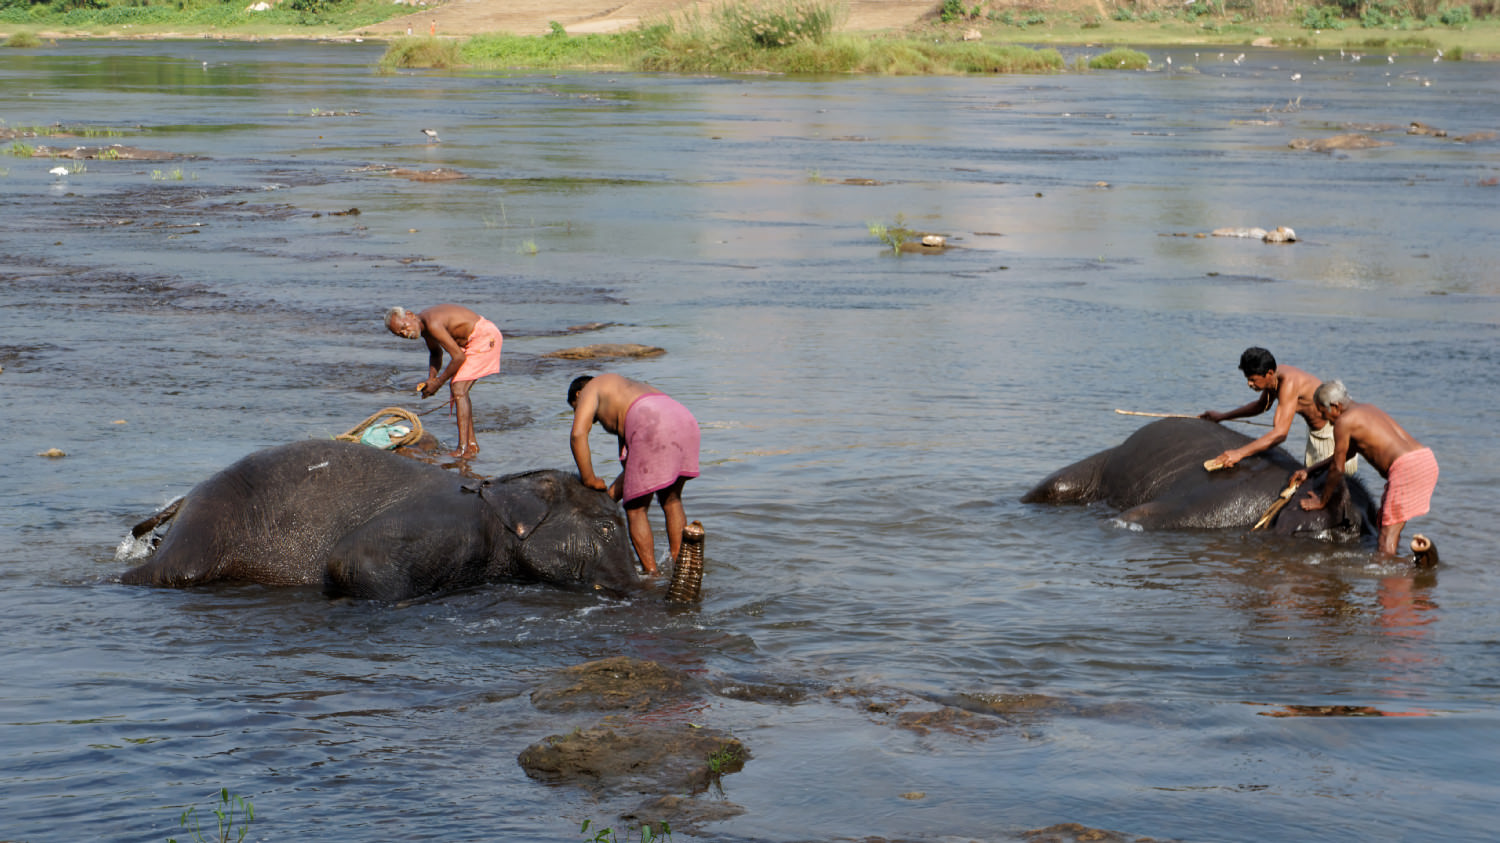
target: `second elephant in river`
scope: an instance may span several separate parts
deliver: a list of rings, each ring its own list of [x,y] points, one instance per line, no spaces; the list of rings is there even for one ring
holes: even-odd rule
[[[1188,418],[1168,418],[1143,426],[1122,443],[1054,472],[1025,494],[1021,501],[1040,503],[1086,503],[1102,501],[1119,510],[1118,520],[1147,529],[1250,528],[1280,499],[1290,475],[1303,466],[1279,447],[1246,458],[1233,468],[1209,472],[1202,464],[1226,450],[1244,445],[1251,438],[1213,422]],[[1369,494],[1355,478],[1347,479],[1347,494],[1339,495],[1327,509],[1306,513],[1294,501],[1284,506],[1267,527],[1270,532],[1346,542],[1374,532],[1377,517]]]
[[[361,444],[330,441],[303,441],[255,452],[192,488],[173,508],[135,528],[138,538],[170,518],[170,529],[147,561],[120,576],[124,583],[179,587],[225,582],[321,586],[327,595],[399,600],[505,580],[538,581],[623,594],[639,586],[631,547],[618,505],[606,494],[586,487],[573,475],[556,471],[533,471],[470,484],[451,472]]]

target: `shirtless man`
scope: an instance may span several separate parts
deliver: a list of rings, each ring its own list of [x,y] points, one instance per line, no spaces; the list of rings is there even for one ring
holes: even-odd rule
[[[571,431],[571,447],[583,484],[609,493],[615,500],[624,502],[631,541],[646,575],[657,575],[653,538],[648,512],[653,492],[663,511],[671,559],[678,559],[687,522],[680,495],[687,480],[699,476],[700,431],[696,420],[685,407],[650,385],[615,374],[577,377],[569,387],[567,401],[575,413]],[[618,438],[623,473],[609,486],[593,471],[588,437],[595,421]]]
[[[386,310],[385,324],[392,333],[410,339],[423,338],[429,350],[429,374],[416,388],[423,398],[431,397],[447,382],[450,388],[450,401],[456,413],[460,445],[449,456],[468,460],[479,453],[479,447],[475,436],[469,392],[474,380],[499,372],[503,335],[493,323],[469,309],[455,304],[438,304],[416,314],[398,306]],[[446,368],[441,366],[445,350],[451,359]]]
[[[1243,351],[1239,365],[1250,388],[1261,394],[1255,401],[1227,412],[1206,411],[1198,417],[1216,422],[1257,415],[1276,405],[1271,431],[1239,448],[1228,450],[1214,458],[1223,468],[1232,467],[1245,458],[1277,446],[1288,437],[1294,416],[1301,415],[1308,428],[1308,437],[1304,457],[1304,465],[1311,465],[1330,455],[1333,447],[1332,430],[1314,406],[1313,393],[1322,381],[1302,370],[1291,366],[1278,366],[1272,354],[1264,348],[1252,347]],[[1345,469],[1346,474],[1353,475],[1358,467],[1357,458],[1351,458]]]
[[[1324,383],[1315,392],[1315,405],[1332,424],[1335,444],[1333,454],[1327,459],[1293,474],[1292,480],[1300,484],[1310,472],[1329,466],[1322,493],[1312,492],[1299,504],[1307,511],[1322,509],[1342,486],[1342,461],[1351,453],[1362,454],[1387,482],[1380,509],[1379,552],[1395,556],[1405,522],[1429,512],[1431,495],[1438,477],[1438,465],[1431,450],[1423,446],[1384,412],[1370,404],[1358,404],[1350,399],[1343,384],[1337,380]],[[1423,536],[1416,536],[1412,550],[1419,550],[1418,543],[1430,544]]]

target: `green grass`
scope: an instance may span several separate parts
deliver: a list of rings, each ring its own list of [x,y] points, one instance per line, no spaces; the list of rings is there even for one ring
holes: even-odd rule
[[[905,226],[904,216],[898,214],[894,224],[890,225],[877,221],[870,221],[866,223],[870,234],[887,245],[896,254],[900,254],[903,245],[918,236],[917,232]]]
[[[432,38],[404,38],[393,41],[381,61],[382,68],[603,68],[649,72],[712,73],[754,72],[792,74],[865,73],[898,75],[939,74],[1046,73],[1063,69],[1058,52],[1001,43],[966,42],[954,37],[876,37],[833,32],[844,13],[839,5],[815,0],[782,0],[766,4],[733,1],[706,11],[690,11],[671,18],[649,21],[630,31],[570,36],[558,25],[545,36],[480,35],[458,42]]]
[[[1129,48],[1115,48],[1103,54],[1093,57],[1088,62],[1088,68],[1097,70],[1104,69],[1143,70],[1149,65],[1149,55]]]
[[[232,840],[242,843],[247,835],[254,818],[253,806],[250,800],[229,793],[227,788],[221,788],[218,802],[213,809],[217,822],[216,832],[206,836],[196,816],[196,807],[190,807],[181,814],[179,826],[192,834],[190,839],[198,843],[228,843]],[[169,839],[167,843],[177,843],[176,839]]]
[[[172,0],[165,2],[146,0],[57,0],[21,3],[0,1],[0,24],[89,31],[104,35],[126,30],[142,35],[191,28],[207,30],[237,30],[246,35],[282,30],[308,29],[307,34],[331,34],[354,29],[410,12],[409,8],[381,0],[286,0],[263,12],[248,12],[250,0],[230,2],[219,0]]]

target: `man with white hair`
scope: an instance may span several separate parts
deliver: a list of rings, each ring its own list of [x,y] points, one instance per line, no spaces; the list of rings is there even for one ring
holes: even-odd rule
[[[1330,457],[1294,474],[1292,479],[1299,483],[1312,471],[1327,467],[1328,473],[1321,493],[1311,492],[1299,503],[1303,509],[1311,511],[1323,508],[1342,486],[1344,460],[1352,453],[1361,454],[1387,480],[1380,510],[1379,552],[1395,557],[1402,531],[1407,521],[1427,513],[1439,471],[1433,452],[1418,441],[1388,415],[1373,405],[1353,402],[1341,381],[1333,380],[1321,384],[1313,394],[1317,409],[1333,424],[1334,452]]]
[[[474,430],[469,390],[476,379],[499,372],[503,336],[494,323],[469,309],[455,304],[439,304],[415,314],[399,306],[386,310],[385,324],[392,333],[410,339],[423,338],[429,350],[429,374],[417,387],[423,398],[433,396],[445,382],[449,384],[452,404],[457,418],[460,445],[449,456],[464,459],[472,458],[480,452]],[[451,359],[446,367],[441,366],[445,350]]]

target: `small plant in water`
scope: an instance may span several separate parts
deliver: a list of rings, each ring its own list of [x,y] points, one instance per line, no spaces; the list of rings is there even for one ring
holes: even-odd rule
[[[527,255],[534,256],[538,253],[538,246],[534,240],[528,239],[520,244],[517,249],[518,253]]]
[[[204,835],[196,816],[196,806],[190,807],[180,816],[180,826],[190,831],[192,835],[190,839],[199,843],[228,843],[231,839],[242,843],[246,837],[253,819],[253,807],[250,801],[239,796],[230,794],[225,787],[220,789],[218,802],[213,812],[217,820],[217,833],[211,837]],[[168,843],[177,843],[176,838],[169,838]]]
[[[898,213],[894,225],[889,225],[876,221],[866,222],[871,234],[889,246],[893,252],[899,254],[904,243],[916,236],[916,232],[906,227],[903,215]]]
[[[627,843],[634,839],[644,843],[653,843],[653,841],[672,841],[672,834],[669,824],[664,821],[657,824],[655,828],[648,822],[643,822],[639,829],[633,830],[626,826],[623,837],[618,837],[612,827],[594,828],[593,823],[587,819],[582,822],[580,829],[584,843]]]

